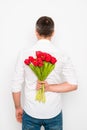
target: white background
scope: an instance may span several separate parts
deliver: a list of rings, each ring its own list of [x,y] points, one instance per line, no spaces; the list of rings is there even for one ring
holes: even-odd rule
[[[87,81],[87,57],[86,59],[87,53],[87,1],[85,0],[31,0],[33,1],[25,0],[0,0],[0,130],[21,130],[21,124],[18,123],[15,118],[15,112],[14,105],[11,93],[11,81],[13,74],[17,56],[19,51],[27,46],[27,47],[31,47],[36,41],[35,32],[34,32],[36,20],[41,16],[45,15],[53,18],[55,22],[55,35],[53,39],[53,40],[58,48],[63,50],[68,53],[72,60],[76,70],[78,79],[78,89],[79,90],[68,93],[62,94],[63,107],[64,125],[64,130],[87,130]]]

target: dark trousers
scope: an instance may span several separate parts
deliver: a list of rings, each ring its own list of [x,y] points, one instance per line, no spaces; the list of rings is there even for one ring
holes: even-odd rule
[[[23,113],[22,122],[22,130],[40,130],[40,129],[42,125],[45,129],[46,130],[63,130],[63,129],[62,126],[63,128],[62,119],[62,112],[55,117],[48,119],[40,119],[34,118],[30,116],[24,111]]]

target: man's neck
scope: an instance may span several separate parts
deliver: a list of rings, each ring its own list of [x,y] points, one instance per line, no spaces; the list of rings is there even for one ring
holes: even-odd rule
[[[45,40],[45,39],[51,41],[51,37],[42,37],[42,36],[37,39],[40,40],[42,39]]]

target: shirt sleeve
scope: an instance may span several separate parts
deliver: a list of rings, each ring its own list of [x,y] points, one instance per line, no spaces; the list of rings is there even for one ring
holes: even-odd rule
[[[63,60],[62,63],[63,63],[62,74],[63,82],[67,82],[74,85],[77,85],[77,77],[75,69],[73,64],[72,63],[71,59],[69,58],[71,57],[65,57],[61,60]]]
[[[17,92],[21,91],[24,80],[24,66],[23,62],[22,58],[23,60],[22,56],[22,52],[20,52],[17,59],[15,67],[15,69],[12,81],[12,92]]]

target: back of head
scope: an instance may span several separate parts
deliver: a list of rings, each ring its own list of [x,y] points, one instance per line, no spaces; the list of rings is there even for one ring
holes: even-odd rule
[[[36,30],[40,36],[49,37],[51,36],[54,31],[54,20],[53,22],[52,18],[45,16],[43,16],[39,18],[36,23]]]

